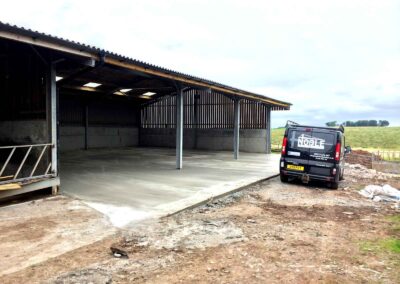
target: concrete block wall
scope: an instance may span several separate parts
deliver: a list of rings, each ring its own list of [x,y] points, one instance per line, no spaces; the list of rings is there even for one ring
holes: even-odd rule
[[[0,143],[4,145],[14,145],[31,144],[48,143],[47,134],[47,124],[46,120],[18,120],[14,121],[0,121]]]
[[[14,121],[0,121],[0,146],[27,145],[49,143],[47,123],[46,120],[18,120]],[[8,164],[4,175],[15,174],[18,166],[27,152],[28,148],[18,148],[14,153]],[[19,177],[25,177],[29,175],[34,163],[39,156],[43,148],[35,147],[31,149],[31,150]],[[48,150],[46,154],[42,157],[42,161],[37,168],[36,173],[43,174],[49,161]],[[0,167],[2,167],[8,156],[11,150],[9,149],[0,151]]]
[[[44,120],[22,120],[18,121],[0,121],[0,144],[5,145],[15,145],[30,144],[49,143],[47,128],[47,122]],[[139,131],[137,127],[119,127],[91,126],[89,129],[88,143],[90,148],[115,147],[137,146],[139,143]],[[62,126],[59,128],[60,134],[60,151],[67,151],[80,149],[84,149],[85,137],[85,131],[83,126]]]
[[[175,147],[176,141],[176,133],[175,129],[162,128],[158,129],[144,128],[140,130],[140,139],[139,146],[160,147],[168,147],[172,148]],[[187,149],[193,149],[195,146],[195,139],[194,135],[195,133],[193,129],[184,129],[183,142],[183,147]]]
[[[88,148],[95,148],[118,147],[137,146],[139,143],[139,131],[137,127],[129,127],[95,126],[89,126],[88,131]],[[83,126],[60,126],[60,151],[63,152],[80,149],[83,149],[85,145],[85,130]]]
[[[183,147],[187,149],[194,149],[194,148],[206,150],[220,150],[233,151],[233,129],[196,129],[184,129],[183,136]],[[159,128],[160,129],[148,128],[144,128],[140,130],[140,146],[163,147],[175,147],[175,129]],[[266,153],[267,147],[267,131],[263,129],[240,129],[240,151],[259,153]]]
[[[120,147],[135,146],[168,147],[175,147],[176,138],[175,133],[175,129],[162,128],[158,129],[144,128],[140,130],[136,127],[89,126],[88,144],[89,148]],[[0,143],[4,145],[47,143],[47,122],[44,120],[25,120],[21,121],[0,121]],[[220,150],[233,151],[233,129],[189,129],[184,129],[183,147],[187,149]],[[266,153],[266,139],[267,131],[263,129],[240,129],[240,151],[249,152],[262,153]],[[83,149],[85,141],[85,134],[83,126],[60,126],[60,152]]]

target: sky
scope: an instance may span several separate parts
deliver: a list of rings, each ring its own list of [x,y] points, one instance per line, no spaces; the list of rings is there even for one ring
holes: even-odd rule
[[[147,1],[124,0],[102,1],[72,1],[62,0],[8,1],[0,0],[0,21],[14,24],[96,46],[154,64],[289,102],[293,104],[290,111],[278,111],[272,113],[272,127],[284,126],[288,119],[304,124],[323,125],[328,121],[339,121],[368,119],[387,120],[393,125],[400,126],[400,1],[337,0],[333,1],[308,0],[278,1],[193,0]]]

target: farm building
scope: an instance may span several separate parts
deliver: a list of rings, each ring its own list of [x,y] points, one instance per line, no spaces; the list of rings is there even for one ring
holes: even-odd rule
[[[135,60],[97,48],[11,25],[0,23],[0,187],[0,198],[44,188],[62,189],[66,188],[77,195],[85,187],[85,194],[92,197],[106,195],[117,196],[116,191],[121,190],[120,200],[124,200],[131,189],[143,187],[149,192],[151,186],[161,192],[176,187],[200,188],[205,185],[187,185],[194,180],[217,180],[224,176],[228,179],[242,175],[240,170],[253,162],[262,170],[270,152],[270,111],[290,110],[289,103]],[[218,171],[218,177],[212,176],[212,171]],[[101,188],[105,183],[108,187],[101,193]],[[231,164],[238,159],[237,164]]]

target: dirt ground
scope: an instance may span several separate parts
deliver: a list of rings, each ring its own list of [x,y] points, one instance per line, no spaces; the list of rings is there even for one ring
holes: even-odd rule
[[[104,216],[85,205],[79,201],[62,196],[58,196],[48,198],[15,204],[0,208],[0,276],[14,272],[23,269],[78,248],[89,244],[115,234],[116,230],[110,226],[108,221]]]
[[[311,283],[315,282],[336,283],[400,283],[400,246],[396,251],[400,236],[400,212],[390,203],[373,202],[358,194],[358,190],[368,184],[390,184],[398,189],[400,184],[399,177],[377,173],[358,166],[347,166],[346,171],[346,180],[342,182],[339,190],[330,190],[318,183],[305,186],[296,182],[284,184],[277,178],[262,182],[237,193],[194,209],[161,219],[142,222],[132,229],[116,231],[100,216],[75,200],[59,197],[40,201],[40,207],[47,206],[40,214],[24,217],[15,225],[11,225],[16,212],[0,213],[0,283],[213,283]],[[59,229],[50,242],[44,236],[55,227]],[[65,249],[51,255],[56,245]],[[110,247],[120,250],[119,254],[111,252]],[[65,215],[69,221],[63,228],[61,221],[65,221]],[[39,204],[27,202],[37,210]],[[381,245],[395,242],[395,246]],[[42,252],[49,248],[47,255]],[[17,210],[25,210],[20,205]],[[53,207],[61,211],[55,213]],[[4,220],[5,216],[12,219]]]

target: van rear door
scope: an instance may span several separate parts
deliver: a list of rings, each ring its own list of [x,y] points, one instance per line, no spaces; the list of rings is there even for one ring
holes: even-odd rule
[[[309,173],[312,174],[326,176],[330,176],[333,168],[335,164],[335,152],[337,133],[332,131],[322,131],[315,128],[312,132],[312,140],[309,146]]]
[[[302,147],[301,141],[304,137],[311,134],[311,129],[307,128],[294,128],[288,130],[287,139],[288,139],[286,147],[286,153],[285,160],[286,162],[285,167],[287,170],[299,172],[308,172],[309,147]]]

